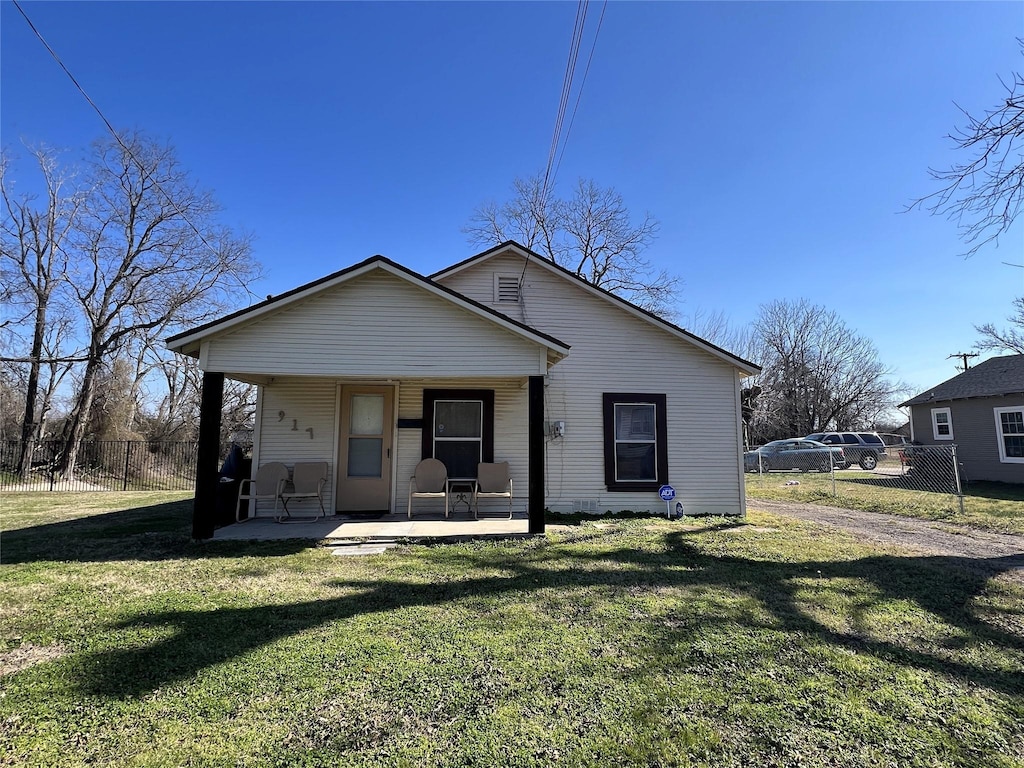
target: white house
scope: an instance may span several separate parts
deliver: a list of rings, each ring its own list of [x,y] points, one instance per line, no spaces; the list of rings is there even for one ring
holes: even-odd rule
[[[450,477],[472,478],[478,461],[510,462],[518,512],[527,512],[530,532],[543,532],[543,511],[662,510],[658,487],[671,483],[687,513],[742,515],[744,508],[740,382],[759,368],[589,283],[511,241],[426,277],[379,256],[167,340],[169,349],[198,358],[205,379],[194,533],[198,539],[212,536],[217,476],[216,444],[223,376],[258,384],[253,467],[269,462],[328,461],[329,508],[341,513],[363,511],[404,512],[409,478],[420,459],[433,455],[446,463]],[[270,513],[261,503],[255,515]],[[417,501],[425,510],[434,500]]]

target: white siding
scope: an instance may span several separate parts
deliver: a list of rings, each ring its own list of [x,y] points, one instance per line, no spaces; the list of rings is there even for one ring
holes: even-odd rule
[[[570,511],[574,500],[596,500],[598,510],[664,510],[664,503],[655,492],[608,492],[605,486],[603,444],[602,393],[609,392],[664,393],[667,397],[669,480],[687,512],[741,515],[743,504],[737,390],[740,381],[737,368],[538,266],[527,267],[520,304],[494,303],[493,274],[522,273],[523,261],[513,254],[492,258],[442,280],[447,287],[556,337],[572,346],[569,356],[551,368],[545,390],[545,420],[565,420],[567,433],[561,438],[546,438],[546,496],[549,509]]]
[[[527,392],[521,380],[501,381],[482,379],[463,379],[458,381],[402,383],[399,396],[398,419],[419,419],[423,417],[423,389],[428,388],[493,389],[495,394],[494,460],[509,461],[514,493],[513,511],[525,512],[527,505],[528,477],[528,455]],[[421,458],[422,434],[420,429],[399,429],[398,433],[396,511],[406,511],[408,500],[409,480]],[[431,499],[417,500],[413,504],[413,510],[438,510],[438,501]],[[498,509],[497,502],[483,501],[481,509],[485,512],[490,509]]]
[[[337,390],[341,382],[331,379],[289,378],[261,388],[259,450],[254,466],[277,461],[293,466],[296,461],[328,461],[329,477],[325,490],[325,507],[330,515],[334,512]],[[490,389],[495,391],[495,420],[494,453],[495,461],[509,461],[515,494],[514,511],[525,512],[527,505],[528,473],[527,393],[522,380],[467,379],[456,379],[407,381],[399,385],[395,419],[420,419],[423,415],[423,389],[428,388],[455,389]],[[407,504],[408,482],[421,456],[421,429],[397,429],[394,466],[392,510],[404,515]],[[414,509],[439,511],[438,501],[414,500]],[[273,502],[259,502],[258,514],[269,516],[273,511]],[[296,502],[296,509],[303,514],[312,512],[314,502]],[[484,511],[496,502],[484,502]],[[313,438],[304,430],[313,428]]]
[[[213,337],[205,345],[204,370],[267,375],[358,376],[398,377],[402,376],[533,375],[543,374],[543,347],[386,272],[375,271],[235,330]]]
[[[330,379],[284,379],[262,388],[259,443],[259,455],[255,457],[254,467],[271,462],[282,462],[291,468],[296,462],[311,461],[327,461],[329,476],[325,489],[325,508],[329,514],[333,514],[334,464],[336,433],[335,415],[337,384]],[[289,506],[301,514],[313,513],[315,501],[297,501]],[[272,515],[274,503],[261,501],[256,514]],[[306,428],[313,428],[312,437]]]

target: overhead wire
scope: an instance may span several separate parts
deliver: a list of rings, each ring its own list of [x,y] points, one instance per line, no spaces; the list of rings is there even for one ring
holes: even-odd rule
[[[542,180],[539,203],[541,215],[546,211],[548,198],[555,181],[582,96],[583,89],[592,62],[608,1],[604,0],[582,79],[577,90],[577,96],[567,128],[563,134],[563,128],[566,112],[572,93],[578,59],[585,29],[589,0],[578,0],[576,15],[563,78],[563,82],[550,145],[547,162]],[[529,262],[528,257],[524,262],[523,272],[520,277],[520,294]]]
[[[49,53],[100,118],[112,136],[131,160],[142,170],[143,165],[130,148],[124,142],[100,108],[88,94],[73,74],[45,39],[22,7],[18,0],[11,0],[32,31]],[[155,179],[150,179],[154,186],[167,201],[176,213],[195,233],[206,247],[216,256],[220,257],[220,253],[211,245],[199,229],[181,209],[171,195],[166,192]],[[239,285],[253,298],[260,299],[248,286],[238,280]]]
[[[562,85],[545,172],[542,185],[542,202],[545,198],[558,150],[565,113],[571,94],[577,61],[585,24],[588,6],[587,0],[579,0]]]
[[[561,151],[557,160],[552,174],[552,178],[556,178],[560,166],[575,119],[576,114],[581,101],[583,91],[594,55],[597,39],[600,32],[608,2],[608,0],[604,0],[599,18],[585,69],[577,92],[577,96],[562,145]]]

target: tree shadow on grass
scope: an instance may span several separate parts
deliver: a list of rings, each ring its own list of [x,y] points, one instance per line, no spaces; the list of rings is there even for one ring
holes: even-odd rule
[[[1002,653],[1024,652],[1024,638],[981,619],[971,604],[984,592],[991,577],[1015,565],[1010,559],[970,560],[964,558],[872,556],[848,561],[777,562],[710,554],[686,540],[686,532],[669,534],[666,550],[656,552],[626,548],[597,553],[575,553],[563,545],[517,549],[501,562],[501,576],[473,576],[473,567],[494,567],[493,553],[460,550],[449,562],[463,561],[467,579],[429,583],[395,580],[335,582],[347,594],[329,599],[229,609],[145,612],[116,625],[113,631],[170,630],[166,636],[150,645],[88,653],[71,673],[83,693],[116,698],[140,696],[171,683],[190,679],[203,669],[226,662],[281,639],[334,622],[343,633],[345,621],[354,617],[410,607],[442,605],[455,601],[516,593],[526,602],[541,590],[620,589],[639,594],[666,587],[712,590],[753,599],[772,617],[765,629],[802,634],[833,645],[1013,694],[1024,693],[1024,677],[1019,670],[1012,671],[965,660],[952,661],[942,648],[924,649],[921,643],[875,638],[870,631],[840,631],[816,619],[798,597],[809,575],[819,574],[825,585],[832,579],[857,579],[875,588],[863,590],[875,607],[892,600],[912,601],[956,631],[964,642],[989,644]],[[667,628],[662,616],[650,616],[646,636],[668,656],[680,641],[697,641],[709,626],[736,622],[734,617],[707,615],[688,628]],[[555,559],[560,560],[557,570],[547,567]]]
[[[0,565],[50,561],[103,562],[128,560],[147,561],[201,557],[235,557],[242,553],[278,556],[292,554],[309,548],[310,541],[288,540],[265,542],[222,542],[198,544],[191,540],[192,499],[154,504],[6,531],[0,534]]]

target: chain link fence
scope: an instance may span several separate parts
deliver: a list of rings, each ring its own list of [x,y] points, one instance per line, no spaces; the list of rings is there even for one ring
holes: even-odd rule
[[[957,507],[962,515],[964,511],[964,490],[967,482],[954,445],[932,446],[904,445],[887,447],[884,452],[861,456],[844,454],[840,460],[838,452],[819,451],[803,457],[782,457],[758,454],[747,454],[747,471],[759,478],[748,478],[748,487],[754,494],[776,485],[797,485],[808,486],[805,490],[823,502],[843,506],[844,500],[855,502],[847,506],[897,512],[902,507]]]
[[[18,471],[22,448],[21,441],[0,441],[0,491],[106,491],[195,490],[197,446],[196,442],[142,441],[85,441],[80,444],[75,465],[71,472],[59,473],[58,468],[64,445],[63,441],[39,441],[34,447],[29,475],[23,479]],[[228,446],[222,446],[221,457],[226,455]]]

